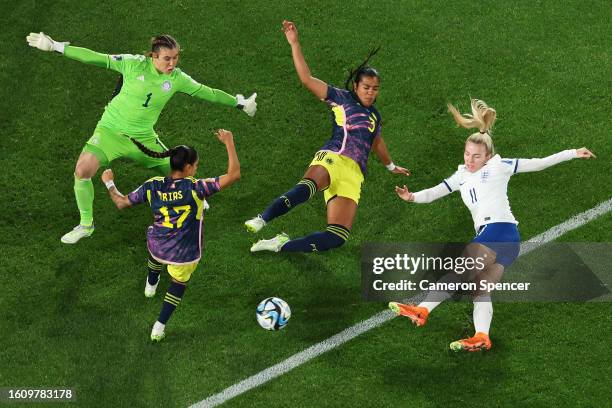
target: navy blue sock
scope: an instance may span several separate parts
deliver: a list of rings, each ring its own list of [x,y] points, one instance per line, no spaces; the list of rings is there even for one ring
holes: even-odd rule
[[[317,190],[317,185],[312,179],[303,179],[286,193],[275,200],[266,208],[262,214],[264,221],[268,222],[275,218],[285,214],[294,207],[305,202],[315,194]]]
[[[185,291],[186,285],[182,284],[172,281],[172,282],[165,296],[161,311],[158,320],[161,324],[166,324],[175,309],[181,301]]]
[[[148,282],[150,285],[154,285],[158,283],[160,274],[162,270],[162,264],[160,263],[149,255],[148,264]]]
[[[289,241],[282,246],[281,251],[286,252],[315,252],[324,251],[342,246],[348,238],[350,234],[350,230],[343,226],[338,224],[328,224],[326,231],[315,232],[307,236]]]

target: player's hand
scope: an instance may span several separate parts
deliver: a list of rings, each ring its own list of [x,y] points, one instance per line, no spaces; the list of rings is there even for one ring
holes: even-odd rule
[[[229,143],[233,142],[233,133],[230,131],[224,129],[220,129],[215,132],[215,136],[217,137],[219,141],[226,145]]]
[[[245,99],[243,95],[241,94],[236,95],[238,107],[250,116],[253,117],[255,114],[257,109],[257,105],[256,101],[257,93],[253,93],[249,98]]]
[[[298,42],[298,32],[296,27],[294,23],[286,20],[285,19],[282,23],[282,28],[285,34],[287,40],[290,45],[297,44]]]
[[[395,190],[398,196],[402,199],[409,202],[413,202],[414,200],[414,194],[410,192],[409,191],[406,185],[405,185],[401,188],[397,186],[396,185]]]
[[[51,37],[47,35],[42,32],[38,33],[30,33],[26,38],[28,44],[32,47],[37,48],[43,51],[57,51],[63,53],[65,45],[67,45],[70,43],[62,43],[54,41]]]
[[[596,156],[589,150],[585,147],[575,150],[577,151],[577,157],[580,158],[596,158]]]
[[[38,33],[30,33],[26,38],[28,44],[32,47],[37,48],[43,51],[54,51],[54,47],[53,45],[54,41],[47,35],[42,32]]]
[[[107,182],[115,180],[114,179],[114,175],[111,169],[107,169],[102,173],[101,177],[102,181],[106,184]]]
[[[411,174],[410,170],[407,169],[399,166],[395,166],[395,167],[392,171],[392,173],[406,175],[406,176],[410,176]]]

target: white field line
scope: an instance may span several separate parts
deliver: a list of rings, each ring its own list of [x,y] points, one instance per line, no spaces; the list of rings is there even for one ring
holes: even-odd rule
[[[375,328],[397,316],[389,310],[385,310],[346,329],[341,332],[302,351],[297,353],[283,361],[237,383],[191,406],[191,408],[197,408],[214,407],[286,373],[330,350],[335,348],[368,331]],[[612,197],[591,209],[577,215],[522,243],[519,256],[526,254],[540,246],[552,241],[567,232],[577,228],[612,210]],[[416,301],[419,295],[411,299],[412,302]]]

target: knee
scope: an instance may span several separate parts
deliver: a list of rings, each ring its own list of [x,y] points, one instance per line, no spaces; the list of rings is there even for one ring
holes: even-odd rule
[[[190,279],[188,279],[185,281],[180,281],[173,277],[172,277],[171,281],[176,284],[180,285],[184,287],[186,287]]]
[[[77,178],[81,179],[85,179],[92,178],[95,174],[99,166],[98,161],[96,157],[90,154],[83,154],[79,159],[76,164],[74,173]]]
[[[91,178],[92,176],[88,174],[85,167],[81,165],[77,162],[77,165],[75,166],[74,175],[79,179],[84,179]]]

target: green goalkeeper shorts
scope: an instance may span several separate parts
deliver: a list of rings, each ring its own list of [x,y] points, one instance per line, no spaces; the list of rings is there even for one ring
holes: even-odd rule
[[[131,141],[129,136],[117,131],[102,127],[97,127],[91,137],[86,144],[82,151],[94,154],[98,160],[101,166],[106,167],[114,160],[120,158],[127,158],[135,161],[146,168],[152,168],[162,166],[166,172],[170,170],[169,158],[155,158],[148,156],[144,153]],[[168,150],[161,142],[156,134],[152,133],[152,135],[133,137],[151,150],[158,152],[163,152]]]

